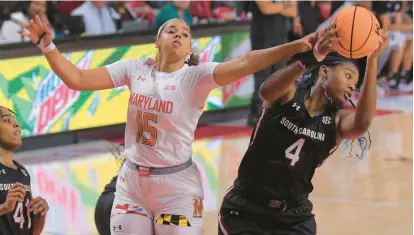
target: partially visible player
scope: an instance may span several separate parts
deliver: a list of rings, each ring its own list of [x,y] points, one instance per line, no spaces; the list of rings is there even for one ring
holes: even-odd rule
[[[192,160],[192,144],[194,140],[194,133],[208,95],[212,89],[227,85],[245,76],[264,69],[295,54],[312,48],[307,38],[263,50],[252,51],[236,59],[222,63],[205,63],[198,65],[198,57],[191,52],[191,29],[183,20],[171,19],[161,26],[156,37],[155,46],[159,52],[155,61],[151,59],[126,59],[103,67],[92,69],[79,69],[66,59],[56,48],[52,41],[50,29],[37,17],[29,21],[30,25],[22,24],[26,31],[20,33],[27,37],[40,48],[52,69],[71,90],[99,90],[117,87],[128,86],[130,93],[125,134],[125,145],[126,161],[119,173],[117,183],[111,218],[111,234],[170,235],[202,235],[203,200],[204,196],[200,174],[196,165]]]
[[[14,113],[7,108],[0,106],[0,235],[40,235],[44,227],[46,215],[48,211],[48,204],[43,198],[39,197],[32,199],[30,177],[26,169],[17,162],[13,160],[13,151],[22,144],[20,128],[14,117]]]
[[[219,216],[219,235],[263,235],[267,234],[302,235],[315,235],[317,230],[311,203],[308,198],[313,189],[312,180],[316,168],[320,166],[344,139],[354,139],[364,134],[368,129],[373,119],[376,109],[376,88],[377,60],[386,44],[387,37],[385,32],[381,32],[382,38],[379,46],[367,58],[364,80],[355,113],[340,107],[351,98],[357,84],[360,70],[355,62],[332,52],[331,44],[333,40],[337,40],[335,26],[331,26],[318,36],[318,42],[315,46],[323,60],[316,64],[311,52],[311,58],[300,56],[298,60],[270,76],[261,86],[260,94],[265,103],[262,115],[251,138],[249,146],[240,165],[237,179],[224,197]],[[297,87],[293,84],[301,75],[303,79]]]
[[[111,211],[115,197],[116,185],[118,178],[118,174],[113,177],[109,183],[105,186],[104,190],[101,194],[97,201],[95,208],[95,224],[98,231],[100,235],[111,235],[110,220]],[[113,155],[120,164],[123,165],[125,161],[124,150],[123,152],[124,145],[122,144],[116,148],[112,151]]]

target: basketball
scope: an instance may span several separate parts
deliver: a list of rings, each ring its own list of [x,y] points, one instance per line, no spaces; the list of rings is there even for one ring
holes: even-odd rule
[[[337,13],[332,20],[331,24],[334,24],[338,31],[337,36],[342,40],[333,43],[333,47],[337,49],[342,49],[338,53],[345,57],[353,59],[358,59],[369,55],[377,46],[380,39],[380,25],[376,17],[372,12],[365,8],[356,6],[351,6],[344,9]]]

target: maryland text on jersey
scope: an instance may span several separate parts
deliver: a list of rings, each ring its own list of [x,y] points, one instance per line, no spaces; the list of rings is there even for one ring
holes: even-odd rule
[[[11,188],[12,188],[14,184],[6,183],[2,184],[1,182],[0,185],[0,191],[7,191]],[[31,190],[30,185],[25,185],[25,187],[26,191],[30,192]]]
[[[289,130],[296,134],[308,136],[309,137],[317,140],[324,141],[325,139],[325,134],[323,133],[318,132],[305,128],[300,128],[285,117],[283,117],[280,122],[280,124],[287,128]]]

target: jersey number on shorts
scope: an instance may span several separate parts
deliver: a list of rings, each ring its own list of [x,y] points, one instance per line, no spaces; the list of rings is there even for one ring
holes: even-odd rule
[[[285,150],[285,154],[286,158],[290,159],[291,161],[290,165],[293,166],[295,165],[298,160],[299,162],[299,157],[300,153],[305,141],[305,139],[301,138],[303,139],[300,139],[290,146]]]
[[[20,203],[17,203],[15,212],[13,217],[14,217],[15,224],[16,223],[20,224],[20,228],[21,230],[24,226],[25,219],[24,216],[24,207],[22,202],[18,202]],[[31,221],[30,212],[28,208],[29,202],[29,200],[27,199],[25,204],[27,215],[28,220],[28,224],[27,228],[31,228]]]
[[[157,129],[149,124],[151,123],[149,122],[156,123],[157,123],[157,116],[153,114],[140,111],[137,111],[137,115],[136,120],[137,121],[138,129],[136,138],[136,142],[151,146],[153,146],[156,144],[157,136]]]

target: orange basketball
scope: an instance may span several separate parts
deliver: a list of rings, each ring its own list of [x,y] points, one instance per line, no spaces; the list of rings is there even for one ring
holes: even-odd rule
[[[336,28],[339,28],[338,35],[341,39],[339,43],[334,42],[333,46],[338,49],[343,49],[338,53],[347,58],[356,59],[361,58],[369,55],[377,46],[380,39],[380,25],[376,17],[372,12],[365,8],[356,6],[352,6],[343,9],[334,16],[331,23],[335,25]]]

